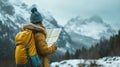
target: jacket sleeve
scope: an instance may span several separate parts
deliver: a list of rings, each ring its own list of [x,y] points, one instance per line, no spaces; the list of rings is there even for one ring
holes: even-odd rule
[[[57,46],[53,44],[51,47],[48,47],[47,42],[46,44],[46,39],[43,33],[37,33],[36,32],[35,37],[37,44],[38,51],[39,51],[41,55],[48,55],[54,53],[57,48]]]

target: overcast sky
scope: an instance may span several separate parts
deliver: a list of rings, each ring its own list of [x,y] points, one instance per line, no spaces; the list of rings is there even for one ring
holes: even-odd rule
[[[58,22],[61,25],[65,25],[67,21],[73,17],[78,16],[78,15],[82,17],[89,17],[93,15],[100,15],[103,19],[106,22],[118,25],[120,22],[120,0],[22,0],[28,3],[29,5],[33,4],[37,4],[37,5],[40,9],[44,9],[48,11],[50,11],[53,16]]]

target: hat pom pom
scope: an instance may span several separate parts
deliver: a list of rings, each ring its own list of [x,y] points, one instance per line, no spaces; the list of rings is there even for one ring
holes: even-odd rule
[[[32,8],[31,11],[32,13],[37,12],[37,8]]]

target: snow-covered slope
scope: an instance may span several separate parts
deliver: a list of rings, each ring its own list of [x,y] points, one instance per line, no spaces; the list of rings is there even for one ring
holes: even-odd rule
[[[120,57],[103,57],[105,58],[101,58],[96,60],[91,60],[77,59],[66,60],[59,62],[55,62],[51,63],[51,67],[120,67]]]
[[[92,45],[93,45],[97,42],[99,42],[97,41],[101,38],[108,38],[112,35],[116,33],[116,31],[108,24],[103,21],[101,17],[97,16],[93,16],[89,18],[83,18],[79,16],[76,17],[71,19],[70,19],[66,25],[64,27],[65,31],[67,31],[67,33],[68,33],[75,44],[78,45],[77,47],[81,45],[83,45],[89,47]]]
[[[15,34],[19,31],[20,31],[21,24],[25,22],[27,21],[25,20],[28,15],[29,14],[24,12],[26,12],[28,12],[24,10],[26,9],[20,10],[23,6],[21,4],[18,8],[16,4],[16,6],[11,3],[7,0],[0,0],[0,11],[1,9],[0,14],[0,52],[1,50],[0,54],[1,58],[2,56],[6,57],[10,57],[13,53],[14,47],[14,40]],[[26,16],[25,18],[24,16],[25,14]],[[22,14],[24,13],[24,15]]]
[[[103,21],[101,17],[97,16],[93,16],[89,18],[83,18],[79,16],[78,16],[74,18],[73,18],[70,20],[68,22],[65,26],[65,30],[68,32],[74,31],[74,33],[79,34],[86,36],[91,37],[95,39],[100,39],[102,37],[108,37],[114,34],[115,32],[115,30],[108,24]],[[71,32],[70,34],[72,34]]]

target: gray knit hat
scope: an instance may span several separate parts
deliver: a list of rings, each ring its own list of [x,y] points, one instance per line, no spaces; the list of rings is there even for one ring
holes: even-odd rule
[[[37,8],[32,8],[31,12],[32,12],[30,19],[31,23],[36,24],[41,23],[43,19],[42,18],[41,14],[37,11]]]

